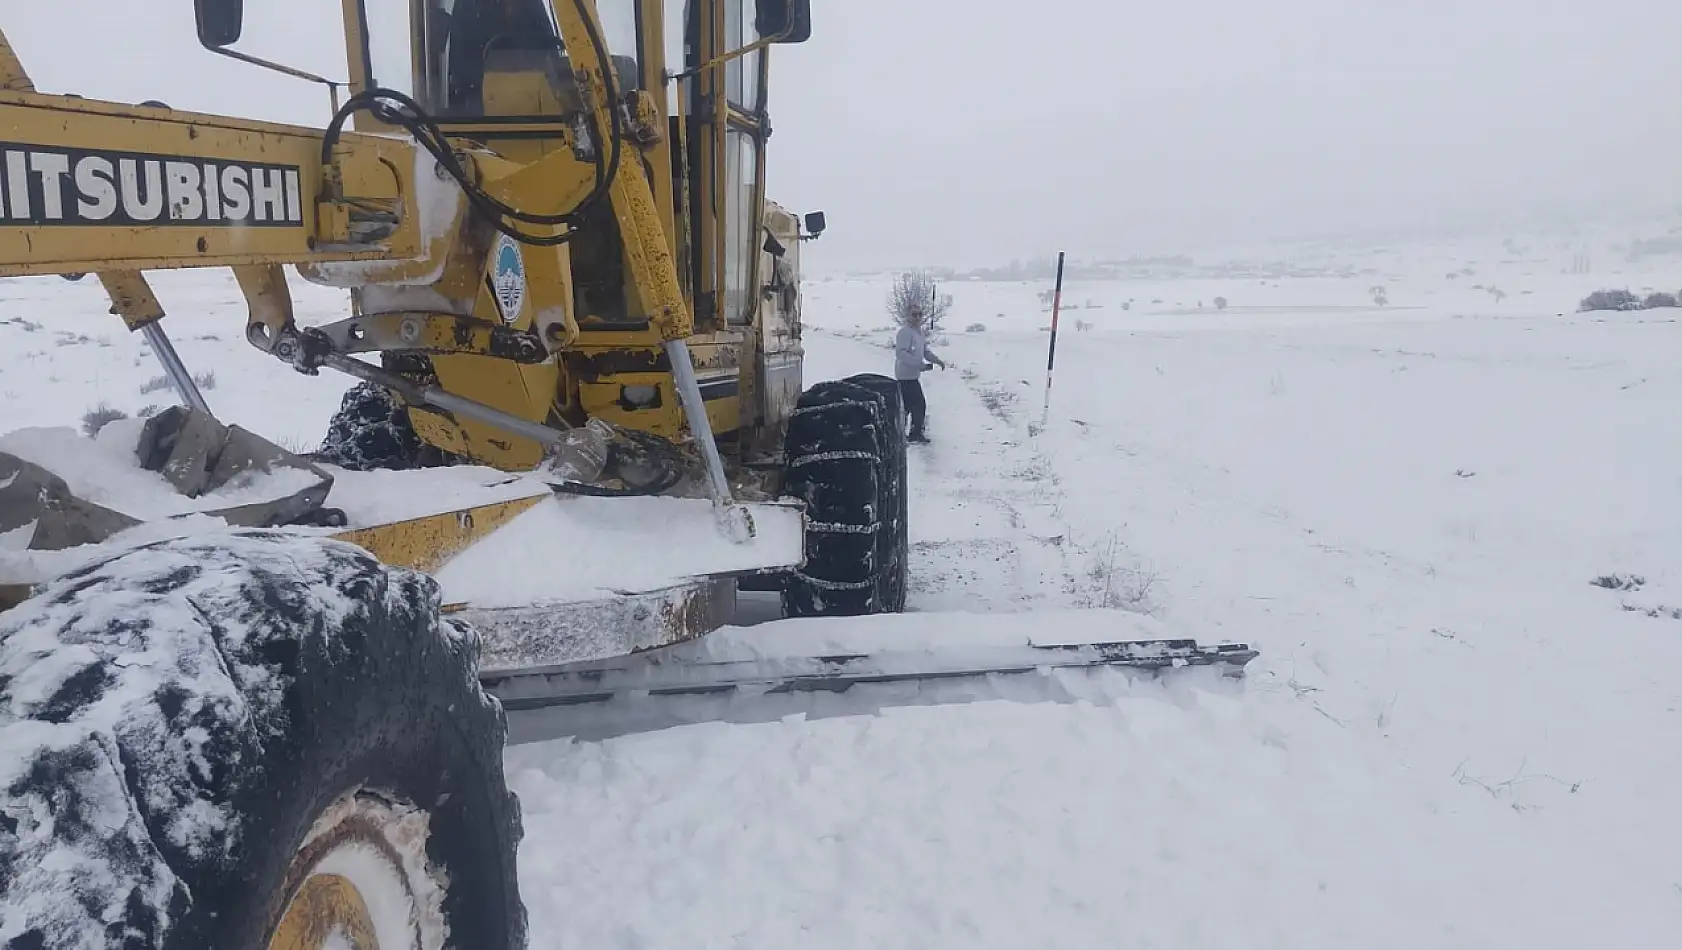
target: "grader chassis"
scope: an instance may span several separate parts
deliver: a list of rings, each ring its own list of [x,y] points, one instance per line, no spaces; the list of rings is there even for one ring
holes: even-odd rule
[[[0,277],[96,274],[117,313],[158,355],[183,404],[139,425],[113,424],[97,441],[120,444],[158,491],[145,518],[104,492],[105,463],[56,470],[20,443],[0,453],[0,536],[15,543],[0,555],[0,946],[18,947],[514,948],[527,942],[514,864],[519,814],[500,772],[506,710],[737,690],[783,692],[1087,666],[1243,668],[1253,650],[1180,641],[1037,645],[953,654],[684,660],[665,649],[727,624],[738,586],[774,586],[790,616],[897,612],[906,602],[906,486],[902,416],[891,381],[869,376],[802,387],[798,255],[823,218],[796,219],[764,199],[767,52],[810,33],[804,0],[343,0],[349,91],[324,131],[39,92],[0,33]],[[230,267],[248,306],[247,341],[303,374],[331,370],[357,378],[318,453],[302,457],[215,417],[170,344],[147,270]],[[321,81],[234,49],[243,29],[239,0],[196,0],[198,35],[207,50]],[[309,281],[350,290],[352,315],[319,328],[294,321],[285,267]],[[409,49],[395,64],[375,52]]]

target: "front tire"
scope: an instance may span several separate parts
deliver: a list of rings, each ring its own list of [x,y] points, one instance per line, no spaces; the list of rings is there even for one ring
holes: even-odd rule
[[[803,393],[790,419],[785,446],[784,494],[802,500],[807,507],[806,564],[783,578],[784,613],[790,616],[839,616],[895,612],[904,608],[907,578],[905,496],[905,436],[896,384],[885,377],[867,375],[816,384]]]
[[[501,771],[504,713],[477,683],[478,638],[471,630],[439,616],[439,587],[426,575],[386,566],[348,543],[276,532],[250,531],[157,544],[66,575],[0,618],[0,748],[15,750],[0,770],[0,938],[8,947],[319,948],[335,933],[354,946],[369,927],[381,950],[429,950],[465,946],[512,950],[525,946],[525,916],[514,869],[520,813]]]

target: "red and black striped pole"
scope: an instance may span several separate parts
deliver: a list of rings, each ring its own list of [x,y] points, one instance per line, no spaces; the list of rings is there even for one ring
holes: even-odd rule
[[[1064,267],[1064,252],[1060,251],[1058,256],[1052,308],[1044,400],[1042,414],[1041,427],[1048,421],[1050,397],[1054,364]]]

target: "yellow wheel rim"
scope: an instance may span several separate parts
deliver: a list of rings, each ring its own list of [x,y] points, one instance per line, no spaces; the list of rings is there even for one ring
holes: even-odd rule
[[[294,896],[268,944],[268,950],[326,950],[381,950],[365,900],[350,879],[336,874],[316,874],[306,879]]]
[[[271,913],[266,950],[441,950],[444,930],[441,915],[442,890],[426,864],[418,864],[414,849],[425,845],[426,814],[376,796],[351,793],[326,809],[318,818],[290,863]]]

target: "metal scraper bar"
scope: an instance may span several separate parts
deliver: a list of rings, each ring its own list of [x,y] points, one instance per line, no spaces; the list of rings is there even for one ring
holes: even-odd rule
[[[756,694],[845,691],[857,685],[945,680],[1031,673],[1041,670],[1122,667],[1151,671],[1188,666],[1223,666],[1228,675],[1237,675],[1259,653],[1245,644],[1221,644],[1204,648],[1192,640],[1144,640],[1062,645],[1033,645],[960,649],[946,654],[908,651],[876,654],[709,661],[660,660],[634,657],[614,665],[540,673],[505,675],[485,684],[510,712],[605,702],[622,695],[678,696],[718,694],[740,690]]]

